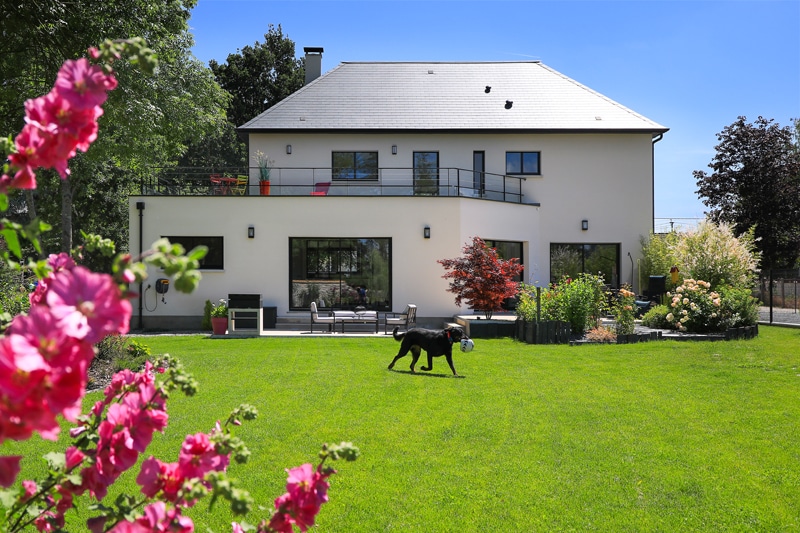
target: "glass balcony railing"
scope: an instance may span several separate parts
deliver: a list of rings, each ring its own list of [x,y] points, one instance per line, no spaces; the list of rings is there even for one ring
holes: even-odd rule
[[[147,196],[159,195],[178,196],[356,196],[411,196],[466,197],[516,203],[533,203],[530,198],[524,198],[523,187],[524,177],[490,173],[454,168],[423,169],[405,168],[380,168],[374,173],[359,173],[348,170],[325,168],[271,168],[267,174],[270,180],[261,180],[263,170],[256,167],[246,168],[183,168],[154,169],[150,175],[141,181],[141,194]]]

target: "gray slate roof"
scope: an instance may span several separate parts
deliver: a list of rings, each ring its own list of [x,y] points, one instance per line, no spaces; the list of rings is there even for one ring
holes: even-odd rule
[[[602,132],[650,132],[655,135],[665,132],[667,128],[586,87],[537,61],[516,62],[345,62],[310,83],[239,128],[243,133],[315,131],[438,131],[461,132],[481,131],[528,132]],[[506,110],[506,100],[514,103]],[[490,93],[485,92],[486,85],[491,87]]]

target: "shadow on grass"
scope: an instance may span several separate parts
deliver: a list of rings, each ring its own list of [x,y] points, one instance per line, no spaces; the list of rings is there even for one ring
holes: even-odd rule
[[[412,372],[409,370],[405,370],[389,369],[390,373],[391,372],[406,374],[413,376],[425,377],[434,378],[463,378],[466,376],[460,375],[456,375],[436,373],[428,373],[423,370],[423,373],[419,372]]]

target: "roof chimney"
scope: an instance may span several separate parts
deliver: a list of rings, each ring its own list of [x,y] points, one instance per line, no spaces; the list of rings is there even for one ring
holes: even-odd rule
[[[320,47],[304,47],[305,57],[305,85],[307,85],[321,75],[321,60],[324,49]]]

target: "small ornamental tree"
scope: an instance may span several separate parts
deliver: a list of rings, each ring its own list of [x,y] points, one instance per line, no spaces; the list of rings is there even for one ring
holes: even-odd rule
[[[524,267],[517,263],[517,257],[506,260],[500,259],[495,248],[489,248],[481,238],[473,236],[471,244],[465,244],[462,250],[465,256],[452,259],[437,260],[448,272],[441,277],[451,280],[448,291],[456,294],[455,303],[460,306],[463,300],[473,309],[484,312],[487,319],[491,319],[493,312],[502,310],[503,300],[516,296],[519,284],[513,278],[521,273]]]

